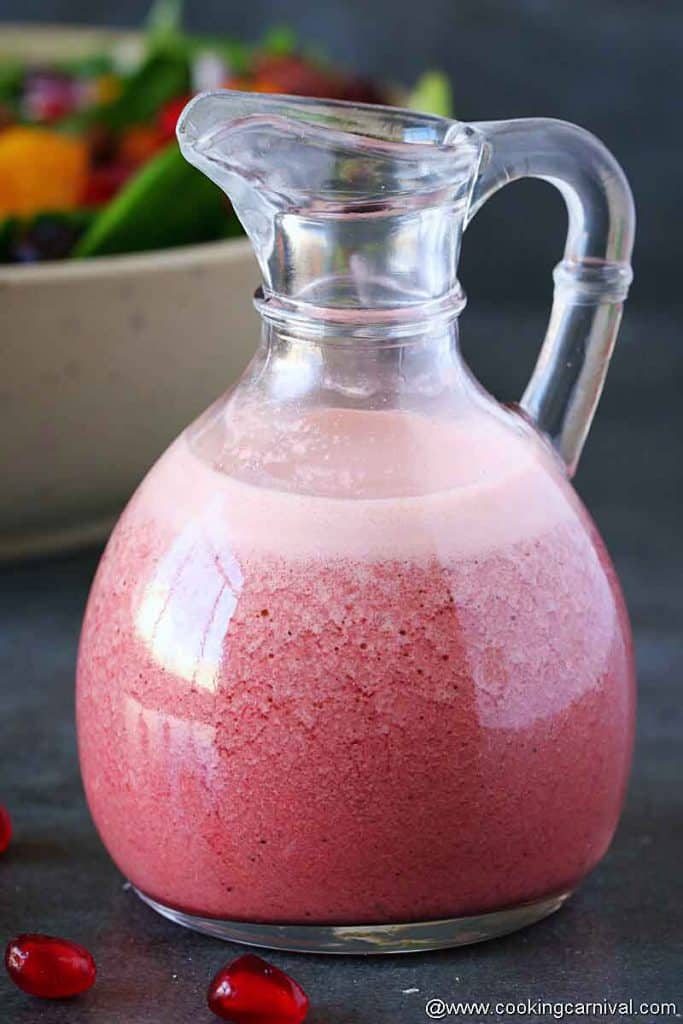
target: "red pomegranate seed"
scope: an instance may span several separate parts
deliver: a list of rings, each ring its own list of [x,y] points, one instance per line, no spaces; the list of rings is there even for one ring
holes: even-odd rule
[[[245,954],[221,969],[214,978],[208,990],[208,1004],[211,1011],[222,1019],[237,1024],[302,1024],[307,1015],[309,1004],[308,997],[296,981],[279,969],[253,954]]]
[[[12,823],[9,813],[5,807],[0,804],[0,854],[5,852],[10,844],[12,836]]]
[[[23,934],[10,941],[5,951],[5,965],[11,979],[21,989],[29,995],[50,999],[68,998],[83,993],[94,984],[96,976],[96,966],[92,955],[83,947],[69,940],[38,934]]]

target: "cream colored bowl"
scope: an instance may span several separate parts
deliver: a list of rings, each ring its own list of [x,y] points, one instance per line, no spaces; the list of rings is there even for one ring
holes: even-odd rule
[[[104,538],[121,508],[149,466],[179,431],[236,380],[250,357],[260,331],[251,299],[260,277],[247,240],[236,240],[141,254],[20,266],[0,266],[0,559],[54,551]],[[41,59],[94,52],[111,40],[136,36],[91,30],[33,29],[0,26],[0,58],[8,53]]]

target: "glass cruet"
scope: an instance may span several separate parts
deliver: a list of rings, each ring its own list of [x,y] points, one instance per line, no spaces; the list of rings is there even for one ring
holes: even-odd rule
[[[253,244],[263,279],[255,301],[263,324],[260,344],[242,379],[177,439],[144,479],[111,537],[92,587],[80,643],[77,700],[80,756],[87,799],[104,844],[144,901],[174,921],[226,939],[318,952],[394,952],[458,945],[509,932],[555,911],[606,852],[621,810],[633,738],[634,678],[629,624],[616,576],[595,527],[569,483],[599,398],[629,283],[634,216],[630,191],[618,164],[599,141],[575,125],[544,119],[466,124],[395,109],[228,91],[195,97],[179,120],[178,137],[185,156],[226,191]],[[565,254],[555,273],[555,300],[540,358],[517,411],[502,407],[475,381],[458,352],[458,316],[465,303],[456,272],[463,230],[484,201],[504,183],[525,176],[544,178],[561,190],[570,218]]]

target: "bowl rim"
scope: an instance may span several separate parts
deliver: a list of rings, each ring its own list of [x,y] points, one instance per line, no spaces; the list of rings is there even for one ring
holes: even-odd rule
[[[88,281],[96,278],[139,274],[160,273],[181,267],[189,269],[219,264],[226,265],[242,263],[254,253],[247,237],[163,249],[71,260],[67,259],[38,262],[30,264],[0,264],[0,286],[19,287],[23,284],[52,283],[68,280]]]
[[[17,285],[60,281],[73,278],[86,279],[122,274],[158,272],[180,266],[195,266],[224,262],[231,263],[240,262],[253,252],[246,236],[224,240],[79,259],[52,260],[26,264],[0,264],[0,285]],[[48,54],[50,41],[58,40],[61,56],[67,56],[68,52],[84,54],[101,46],[103,42],[137,42],[144,34],[139,30],[80,24],[59,24],[47,22],[6,22],[0,24],[0,58],[10,53],[15,56],[43,50]]]
[[[136,42],[144,38],[144,32],[138,29],[75,22],[71,23],[43,21],[26,21],[0,21],[0,55],[8,54],[21,57],[24,50],[24,59],[29,59],[28,52],[44,51],[47,56],[55,41],[62,47],[64,57],[86,54],[93,48],[101,46],[103,42]]]

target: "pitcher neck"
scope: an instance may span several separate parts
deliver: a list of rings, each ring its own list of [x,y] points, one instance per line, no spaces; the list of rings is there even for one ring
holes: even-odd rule
[[[457,273],[464,215],[463,205],[449,197],[428,206],[396,209],[379,204],[370,208],[336,210],[328,213],[285,212],[274,215],[271,240],[256,247],[263,278],[263,295],[274,304],[279,300],[286,309],[297,305],[302,316],[324,317],[323,310],[328,310],[332,319],[361,319],[364,312],[377,319],[427,319],[440,304],[457,313],[463,304]]]

